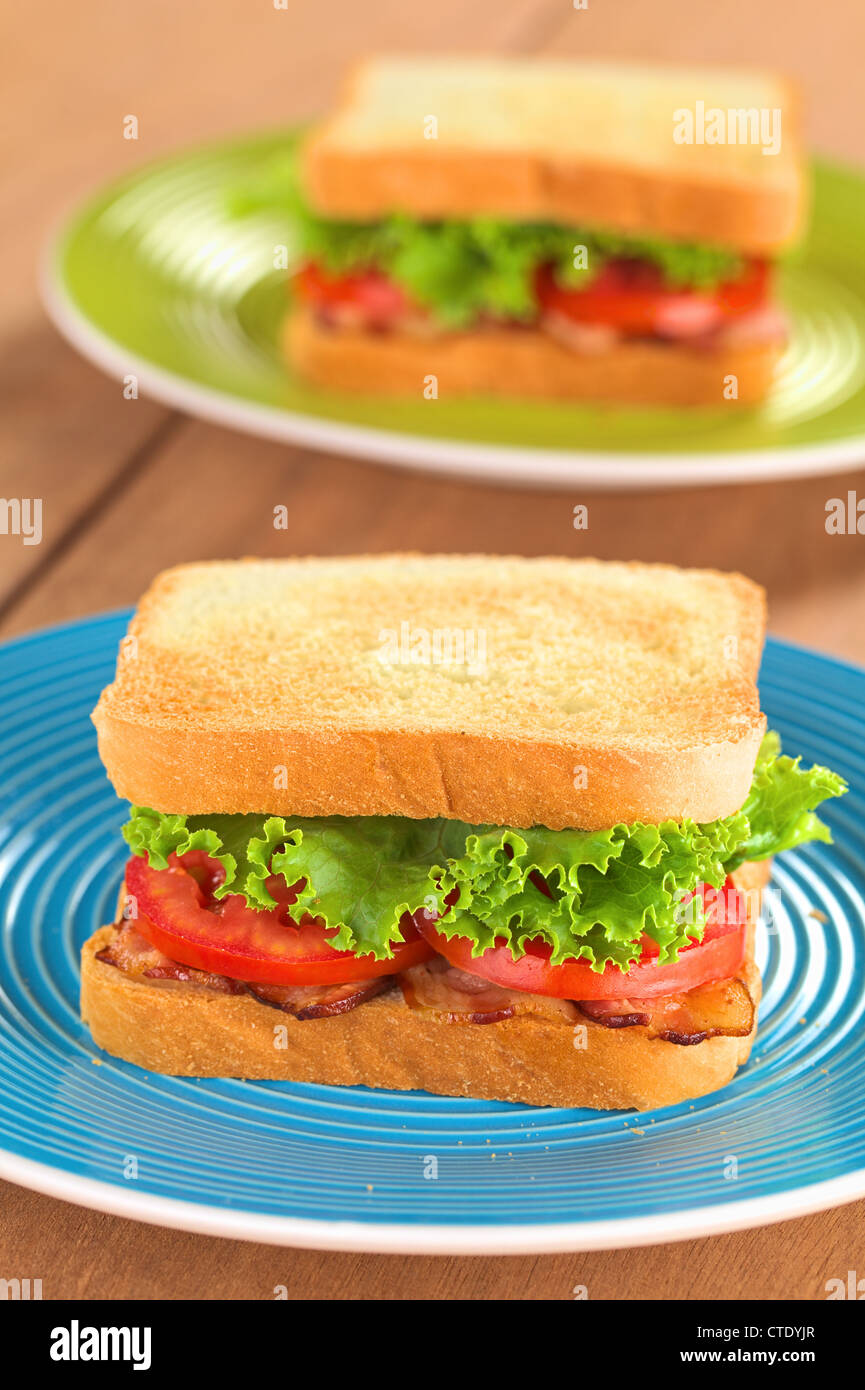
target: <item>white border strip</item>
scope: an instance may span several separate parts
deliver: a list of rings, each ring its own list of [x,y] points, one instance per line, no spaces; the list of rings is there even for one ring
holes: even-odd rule
[[[483,444],[427,438],[366,427],[329,422],[274,407],[246,402],[163,369],[126,350],[88,321],[69,295],[61,279],[59,267],[60,238],[55,238],[48,246],[40,271],[39,287],[45,309],[59,331],[86,359],[117,380],[134,371],[145,394],[188,414],[252,435],[397,466],[513,486],[556,488],[578,484],[587,489],[604,490],[666,488],[800,477],[857,469],[865,463],[865,435],[823,445],[686,455],[586,452]]]
[[[175,1229],[277,1245],[349,1252],[456,1255],[506,1255],[585,1251],[661,1244],[732,1232],[804,1216],[865,1197],[865,1170],[772,1196],[643,1217],[594,1222],[506,1226],[402,1224],[315,1220],[225,1209],[121,1189],[0,1150],[0,1177],[52,1197],[115,1215]]]

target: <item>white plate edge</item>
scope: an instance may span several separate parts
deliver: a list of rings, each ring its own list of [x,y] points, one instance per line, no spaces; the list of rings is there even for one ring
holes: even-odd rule
[[[865,1195],[865,1169],[765,1198],[750,1198],[724,1205],[692,1208],[679,1212],[595,1222],[507,1226],[493,1224],[473,1226],[332,1221],[231,1210],[149,1194],[123,1191],[119,1186],[80,1176],[0,1149],[0,1178],[46,1195],[111,1214],[169,1228],[269,1244],[345,1252],[456,1255],[507,1255],[576,1252],[655,1245],[728,1233],[797,1218],[857,1200]]]

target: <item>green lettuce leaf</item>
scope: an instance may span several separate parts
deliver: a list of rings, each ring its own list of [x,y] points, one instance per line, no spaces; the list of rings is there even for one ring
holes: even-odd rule
[[[306,883],[297,900],[299,907],[339,930],[330,941],[335,948],[371,953],[379,957],[392,955],[392,943],[403,940],[399,924],[403,915],[425,909],[434,914],[442,910],[442,894],[431,881],[430,869],[437,859],[462,851],[471,827],[439,819],[408,821],[400,817],[332,818],[290,822],[293,828],[284,848],[273,857],[272,870],[292,885],[303,878]]]
[[[815,813],[815,808],[828,799],[843,795],[847,788],[843,779],[825,767],[801,768],[801,759],[781,755],[778,735],[770,731],[765,738],[758,757],[751,789],[743,809],[749,828],[747,836],[727,863],[730,872],[745,861],[765,859],[809,841],[831,842],[831,832]]]
[[[237,216],[259,211],[284,214],[291,225],[295,247],[301,259],[313,260],[335,275],[375,268],[385,272],[445,327],[461,328],[485,314],[525,321],[535,314],[534,278],[539,265],[550,264],[559,283],[572,288],[590,283],[611,257],[639,258],[659,267],[669,287],[708,290],[742,272],[743,261],[735,252],[710,245],[676,242],[657,237],[633,237],[609,231],[568,227],[548,222],[517,222],[494,218],[422,220],[399,213],[371,223],[318,217],[306,204],[298,187],[294,155],[272,161],[230,196],[230,208]],[[586,247],[586,268],[575,267],[575,247]]]
[[[440,916],[439,929],[446,935],[468,938],[475,956],[502,939],[517,959],[533,938],[549,943],[554,963],[583,957],[598,971],[611,961],[625,969],[638,957],[643,933],[658,943],[660,963],[674,960],[689,939],[700,940],[705,926],[699,906],[683,912],[684,902],[700,881],[720,888],[727,874],[744,861],[761,859],[810,840],[830,840],[829,831],[814,812],[820,803],[847,790],[842,778],[822,767],[802,768],[800,760],[782,756],[776,736],[769,734],[761,750],[748,799],[740,812],[709,824],[682,822],[620,824],[601,831],[513,829],[443,820],[412,820],[396,817],[302,819],[247,815],[186,817],[135,807],[123,832],[132,851],[160,870],[172,855],[199,848],[221,862],[226,877],[217,894],[240,893],[253,908],[275,905],[266,880],[273,873],[290,886],[301,884],[297,905],[335,930],[333,946],[385,959],[401,939],[402,916],[424,909]]]
[[[400,918],[423,908],[439,914],[443,905],[443,894],[431,880],[430,871],[434,863],[462,853],[471,827],[447,820],[409,820],[398,817],[291,819],[258,815],[171,816],[136,806],[122,832],[134,855],[146,856],[151,867],[165,869],[169,855],[202,849],[222,865],[226,877],[214,895],[241,894],[250,907],[271,908],[277,905],[266,884],[270,874],[281,876],[289,887],[303,881],[296,905],[338,931],[330,940],[333,947],[384,958],[393,955],[393,944],[401,941]]]
[[[463,858],[434,870],[446,894],[458,887],[459,899],[439,925],[445,936],[468,936],[473,942],[472,953],[477,956],[500,938],[510,945],[514,957],[524,954],[528,940],[539,937],[551,946],[553,963],[579,956],[599,965],[611,960],[625,967],[640,955],[640,937],[644,932],[658,942],[661,963],[672,958],[690,936],[700,938],[704,924],[700,913],[681,914],[682,899],[701,881],[720,888],[726,876],[725,857],[748,831],[744,817],[738,816],[703,827],[692,822],[621,825],[599,832],[491,829],[469,838]],[[536,886],[539,875],[551,887],[552,900]],[[463,920],[467,913],[474,919],[469,930]]]

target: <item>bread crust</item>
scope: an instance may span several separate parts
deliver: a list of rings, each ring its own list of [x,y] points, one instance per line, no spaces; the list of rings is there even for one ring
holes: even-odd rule
[[[646,1028],[608,1029],[584,1017],[578,1021],[587,1031],[579,1035],[572,1025],[528,1015],[485,1026],[444,1023],[409,1009],[397,990],[338,1017],[301,1022],[248,997],[207,993],[177,982],[142,983],[94,957],[110,940],[114,927],[103,927],[83,946],[81,1013],[99,1047],[145,1069],[173,1075],[233,1077],[353,1085],[520,1102],[532,1105],[644,1110],[700,1096],[726,1084],[749,1055],[756,1029],[744,1038],[713,1037],[690,1048],[646,1036]],[[751,963],[742,975],[754,999],[759,994],[759,973]]]
[[[310,728],[242,731],[153,727],[124,720],[103,709],[97,718],[100,754],[119,796],[133,803],[181,814],[255,814],[262,813],[262,787],[268,787],[266,813],[291,817],[399,815],[417,819],[442,816],[475,825],[487,823],[516,827],[603,829],[619,822],[678,820],[712,821],[737,812],[747,797],[766,721],[763,716],[734,742],[631,755],[623,750],[462,733]],[[284,786],[274,787],[273,767],[285,767]],[[581,768],[585,785],[575,792],[576,769]]]
[[[361,100],[366,74],[376,65],[369,60],[358,63],[350,73],[337,112],[314,131],[302,148],[302,179],[307,199],[320,215],[340,219],[374,220],[399,212],[427,219],[493,216],[516,221],[547,220],[574,227],[591,227],[727,246],[747,254],[772,255],[791,243],[801,233],[807,208],[806,184],[799,151],[800,103],[797,88],[788,80],[777,80],[776,90],[793,156],[779,176],[768,159],[758,178],[717,170],[709,152],[705,162],[693,167],[664,167],[571,156],[554,146],[549,149],[465,147],[442,138],[423,140],[421,129],[414,144],[380,142],[367,147],[342,141],[343,126]]]
[[[328,389],[423,398],[431,377],[436,377],[438,398],[479,395],[669,406],[747,406],[761,402],[768,393],[785,344],[776,341],[710,349],[644,340],[622,341],[602,352],[576,352],[545,332],[529,329],[499,329],[425,336],[325,327],[305,308],[288,314],[285,331],[285,353],[291,365],[305,378]],[[738,395],[729,401],[723,394],[731,376],[736,378]]]
[[[750,1054],[757,1023],[746,1038],[714,1037],[690,1047],[650,1038],[645,1027],[609,1029],[585,1017],[579,1020],[580,1033],[567,1022],[526,1015],[487,1025],[445,1023],[408,1008],[398,990],[337,1017],[301,1022],[246,996],[218,995],[177,982],[141,983],[95,957],[109,941],[114,927],[102,927],[82,948],[81,1013],[99,1047],[145,1069],[173,1075],[234,1077],[409,1090],[547,1106],[645,1110],[702,1096],[728,1083]],[[749,895],[751,927],[748,954],[741,974],[757,1009],[762,981],[753,959],[753,929],[758,895]],[[768,878],[768,865],[748,866],[749,875],[735,876],[742,887],[758,887]]]
[[[520,221],[547,220],[567,226],[609,229],[636,236],[647,235],[726,246],[750,255],[775,255],[799,237],[804,221],[802,183],[792,178],[788,186],[763,188],[743,180],[716,187],[697,176],[675,176],[648,170],[540,159],[537,155],[450,150],[439,153],[427,147],[409,151],[345,151],[329,144],[327,128],[304,147],[303,178],[308,199],[319,215],[336,219],[377,220],[398,210],[422,219],[492,216]]]
[[[598,732],[577,722],[566,736],[540,721],[513,729],[502,716],[468,723],[443,704],[436,724],[407,711],[402,724],[366,706],[350,688],[345,716],[321,718],[313,703],[275,709],[274,700],[284,694],[283,667],[268,685],[268,667],[262,662],[256,691],[241,709],[234,697],[218,708],[196,701],[196,680],[212,680],[219,652],[204,646],[203,667],[183,666],[183,628],[175,646],[163,647],[149,637],[186,583],[188,571],[214,570],[214,589],[225,566],[179,567],[160,576],[142,600],[130,630],[137,656],[122,655],[114,684],[104,690],[94,715],[100,754],[119,797],[172,814],[239,814],[439,817],[520,827],[603,829],[620,821],[685,819],[707,822],[737,812],[745,801],[766,722],[760,711],[755,683],[765,626],[765,594],[744,576],[696,572],[704,584],[695,593],[724,595],[725,632],[735,644],[735,660],[721,659],[723,679],[698,685],[684,710],[677,709],[675,690],[666,709],[664,690],[646,729],[627,737],[615,721]],[[315,594],[317,559],[263,562],[265,566],[289,565]],[[660,610],[649,638],[659,646],[677,618]],[[488,561],[487,590],[495,592],[496,566],[512,563],[500,557]],[[649,585],[656,567],[625,566]],[[529,593],[537,561],[520,561]],[[409,566],[416,556],[375,557]],[[676,737],[659,737],[666,726],[675,727]],[[211,585],[207,573],[199,576],[202,592]],[[593,563],[558,561],[559,567]],[[439,557],[445,567],[454,557]]]

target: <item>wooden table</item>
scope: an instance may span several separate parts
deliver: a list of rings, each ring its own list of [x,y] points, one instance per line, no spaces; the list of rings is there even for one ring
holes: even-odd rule
[[[241,0],[154,0],[134,8],[111,0],[49,1],[7,10],[1,54],[3,215],[0,220],[2,434],[0,495],[44,498],[44,540],[38,547],[0,536],[0,636],[134,600],[163,565],[200,558],[416,548],[633,558],[742,569],[767,585],[775,633],[865,661],[865,551],[860,537],[825,534],[825,502],[852,489],[865,496],[865,473],[802,482],[641,495],[507,491],[418,476],[249,439],[186,418],[145,399],[131,401],[62,343],[39,309],[35,286],[38,245],[68,204],[102,179],[183,144],[306,116],[326,106],[345,61],[369,49],[624,54],[773,63],[797,75],[805,90],[812,143],[821,151],[865,162],[859,107],[865,12],[854,0],[764,0],[652,0],[593,0],[579,12],[562,0],[441,0],[407,7],[402,0],[323,0],[282,10]],[[650,1249],[530,1258],[413,1258],[298,1252],[167,1231],[90,1212],[0,1183],[0,1277],[42,1277],[45,1298],[269,1298],[280,1283],[296,1298],[570,1299],[574,1284],[586,1284],[591,1298],[823,1298],[825,1280],[865,1266],[865,1203],[762,1230]],[[572,530],[572,508],[580,500],[589,503],[589,532]],[[272,508],[289,504],[294,529],[274,531]],[[121,139],[126,114],[140,118],[139,142]]]

